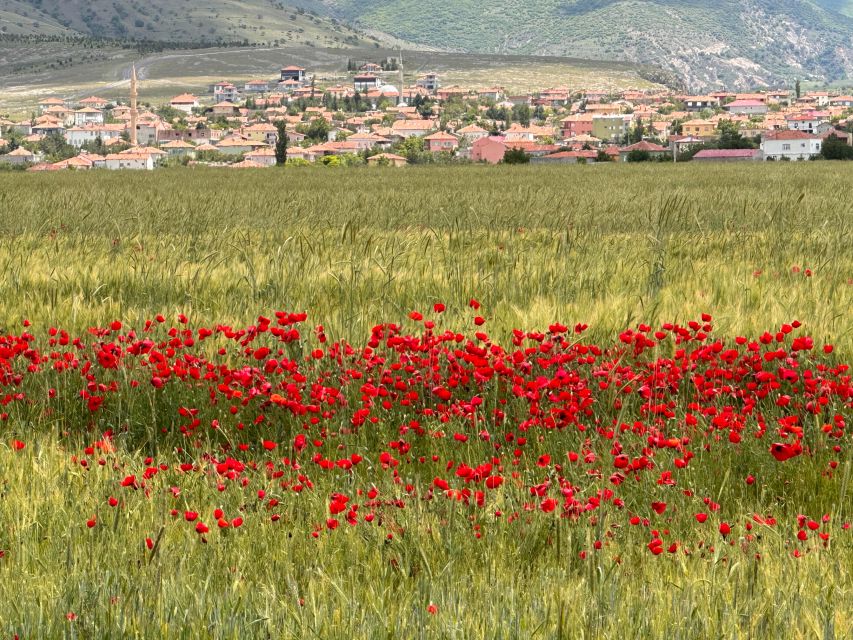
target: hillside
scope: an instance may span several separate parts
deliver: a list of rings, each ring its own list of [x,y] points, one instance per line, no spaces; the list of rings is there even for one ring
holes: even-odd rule
[[[56,35],[81,34],[92,36],[188,42],[244,42],[271,46],[302,45],[333,48],[393,43],[391,35],[415,46],[455,51],[618,60],[658,65],[678,74],[687,85],[698,90],[718,86],[744,87],[791,84],[795,78],[819,82],[833,82],[853,75],[853,0],[581,0],[505,0],[485,6],[478,0],[127,0],[0,0],[0,32]]]
[[[363,27],[388,31],[410,40],[431,44],[452,42],[459,49],[549,55],[573,55],[586,58],[619,59],[660,64],[680,73],[692,87],[706,87],[722,83],[738,86],[779,83],[798,77],[831,81],[848,75],[853,65],[853,20],[835,11],[853,8],[851,0],[817,0],[822,6],[808,0],[578,0],[508,0],[490,5],[485,11],[478,0],[326,0],[326,9]]]
[[[323,47],[339,47],[371,44],[377,39],[365,36],[333,17],[316,15],[293,3],[272,0],[129,0],[0,0],[0,33],[28,35],[79,35],[122,39],[155,40],[179,43],[218,42],[244,42],[277,45],[305,45]]]

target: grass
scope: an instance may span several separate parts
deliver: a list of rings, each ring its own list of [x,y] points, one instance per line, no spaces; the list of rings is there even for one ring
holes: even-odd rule
[[[0,637],[396,637],[497,638],[570,637],[848,637],[853,631],[853,540],[839,525],[851,519],[849,430],[837,455],[816,435],[813,454],[779,465],[767,454],[767,442],[745,435],[743,446],[693,446],[696,457],[671,488],[654,483],[673,455],[657,451],[658,468],[616,490],[627,506],[563,519],[524,509],[532,484],[565,476],[582,496],[610,487],[608,463],[600,480],[565,461],[566,451],[588,450],[608,460],[615,442],[591,432],[531,430],[518,477],[488,495],[483,511],[427,491],[449,459],[474,466],[502,453],[478,437],[461,444],[397,431],[417,414],[397,405],[375,427],[348,432],[348,422],[332,416],[320,452],[332,458],[358,452],[366,460],[351,471],[320,471],[307,455],[300,459],[315,488],[295,494],[264,470],[268,461],[292,483],[295,471],[280,461],[301,420],[268,411],[268,423],[238,436],[227,413],[175,384],[158,395],[148,387],[145,370],[126,366],[97,380],[116,380],[121,390],[91,417],[75,403],[76,378],[46,371],[16,386],[34,400],[9,405],[0,438]],[[722,339],[757,334],[798,318],[815,340],[836,345],[828,364],[850,363],[853,352],[853,254],[849,250],[853,213],[842,197],[848,176],[842,164],[805,163],[750,166],[431,167],[406,169],[166,170],[150,174],[0,174],[0,322],[5,334],[20,332],[23,317],[42,348],[47,327],[60,326],[74,336],[117,319],[135,328],[156,314],[187,313],[193,325],[247,326],[276,309],[309,312],[306,328],[322,322],[330,340],[362,345],[374,325],[391,321],[417,332],[407,314],[445,302],[440,327],[471,332],[470,298],[479,299],[494,343],[509,345],[514,328],[546,330],[553,321],[591,325],[583,340],[607,346],[627,326],[687,321],[709,312]],[[378,523],[309,534],[326,518],[329,495],[376,486],[381,497],[405,499],[405,508],[377,507]],[[245,488],[210,471],[209,456],[224,457],[221,438],[252,441],[250,453],[228,453],[248,463]],[[198,406],[202,420],[222,419],[222,434],[202,431],[194,444],[176,434],[178,406]],[[817,519],[830,514],[831,544],[795,541],[798,513]],[[649,554],[650,529],[664,529],[692,553]],[[119,486],[120,479],[162,462],[169,466],[137,490]],[[692,519],[703,495],[722,505],[704,530]],[[217,508],[246,520],[242,528],[217,531],[210,514]],[[115,452],[84,452],[107,428],[114,431]],[[204,544],[182,514],[194,510],[212,529]],[[624,414],[602,407],[602,420],[646,420],[627,402]],[[752,514],[771,512],[780,524],[744,529]],[[377,459],[387,449],[400,458],[399,479]],[[536,457],[548,451],[563,462],[563,469],[536,467]],[[632,455],[648,444],[629,433],[617,437]],[[282,444],[275,454],[257,449],[262,433]],[[734,525],[729,545],[715,533],[720,518]],[[669,505],[663,517],[650,512],[648,503],[664,496]],[[411,460],[389,446],[400,438],[412,444]],[[827,410],[850,418],[849,405],[837,397]],[[764,404],[771,432],[784,409]],[[462,417],[429,428],[466,431]],[[481,392],[490,403],[507,390],[487,384]],[[628,512],[650,517],[650,526],[629,526]],[[235,344],[222,361],[237,368],[242,361]],[[518,422],[527,408],[510,402],[505,409]],[[521,514],[514,523],[492,517],[494,510]],[[222,337],[199,349],[213,359]],[[47,385],[59,390],[59,404],[45,401]],[[6,446],[14,437],[27,443],[22,451]],[[838,460],[837,474],[826,474],[829,459]],[[146,383],[135,392],[130,382],[137,374]],[[194,465],[186,474],[174,468],[183,461]]]

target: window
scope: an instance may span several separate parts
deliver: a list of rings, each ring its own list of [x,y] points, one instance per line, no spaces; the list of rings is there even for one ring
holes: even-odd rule
[[[791,149],[791,145],[789,144],[783,144],[782,148],[784,152],[785,151],[790,151]]]

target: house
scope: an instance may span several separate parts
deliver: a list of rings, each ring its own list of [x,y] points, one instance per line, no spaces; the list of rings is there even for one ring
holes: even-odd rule
[[[456,137],[445,132],[439,131],[425,137],[424,140],[426,144],[426,150],[432,153],[441,152],[452,152],[458,148],[459,142]]]
[[[369,73],[378,73],[382,71],[382,67],[378,64],[369,62],[360,66],[358,70],[362,72]]]
[[[266,80],[260,79],[254,79],[246,82],[244,86],[244,91],[247,93],[263,93],[267,92],[269,88],[269,84]]]
[[[248,161],[254,162],[262,166],[267,167],[276,166],[276,157],[275,150],[271,148],[260,148],[245,154],[244,158]]]
[[[834,97],[829,100],[829,105],[835,107],[842,107],[846,109],[853,107],[853,96],[847,95],[843,95]]]
[[[172,157],[184,157],[195,158],[196,152],[195,146],[182,140],[174,140],[161,145],[161,149],[165,151]]]
[[[725,105],[723,108],[735,115],[745,115],[749,116],[760,115],[765,115],[769,112],[769,108],[765,102],[757,99],[739,99]]]
[[[214,101],[219,102],[225,101],[233,103],[239,101],[239,92],[236,86],[229,82],[223,81],[214,85],[213,89]]]
[[[681,99],[684,102],[685,108],[688,112],[698,112],[707,109],[714,109],[720,106],[720,99],[711,95],[704,95],[702,96],[685,96]]]
[[[584,135],[592,135],[593,127],[593,116],[590,114],[574,114],[560,120],[561,134],[564,139],[575,138]]]
[[[416,81],[416,86],[425,90],[430,93],[436,92],[440,86],[438,74],[430,72],[419,76]]]
[[[191,94],[182,94],[175,97],[170,100],[170,106],[175,109],[186,113],[191,114],[194,109],[199,107],[198,98]]]
[[[623,115],[594,115],[592,119],[592,130],[591,135],[605,141],[617,141],[625,138],[629,128],[628,121]]]
[[[406,158],[390,153],[384,153],[369,157],[367,161],[369,166],[382,166],[384,165],[396,167],[402,167],[408,164]]]
[[[821,124],[829,122],[828,118],[817,115],[817,112],[809,112],[799,114],[786,116],[785,119],[788,130],[803,131],[810,133],[815,133]]]
[[[44,114],[50,109],[55,107],[59,107],[65,109],[66,105],[65,101],[58,98],[47,98],[38,102],[38,105],[40,114]]]
[[[436,129],[435,121],[429,120],[420,120],[397,120],[393,123],[391,128],[393,133],[397,134],[404,138],[419,136],[424,136]]]
[[[700,138],[714,138],[717,134],[717,126],[715,122],[710,120],[693,119],[685,122],[682,125],[682,135]]]
[[[217,150],[222,153],[236,155],[248,153],[258,148],[266,147],[266,144],[239,136],[230,136],[219,141],[216,146]]]
[[[765,158],[769,160],[807,160],[819,154],[821,150],[822,140],[818,134],[810,134],[802,131],[786,130],[781,131],[769,132],[762,138],[761,149]]]
[[[627,162],[632,152],[647,152],[652,159],[658,159],[670,153],[670,149],[654,143],[642,139],[641,141],[636,143],[619,149],[619,156],[620,162]]]
[[[814,104],[819,107],[824,107],[830,105],[830,97],[827,91],[818,91],[816,92],[811,92],[807,93],[805,97],[812,99]]]
[[[32,164],[38,161],[38,157],[33,153],[23,147],[18,147],[18,148],[0,157],[0,164],[5,163],[13,165],[17,165]]]
[[[74,123],[76,127],[95,124],[95,125],[104,123],[104,116],[102,111],[92,107],[85,107],[74,111]]]
[[[478,100],[495,102],[499,102],[505,98],[505,91],[503,87],[491,87],[478,91]]]
[[[353,87],[356,92],[361,93],[365,93],[377,89],[381,86],[381,79],[376,75],[372,73],[358,73],[353,80]]]
[[[105,168],[109,170],[153,170],[154,166],[153,158],[151,155],[134,153],[127,153],[123,154],[110,154],[105,157]]]
[[[105,99],[95,96],[91,96],[80,101],[79,105],[84,108],[92,108],[96,109],[101,110],[105,109],[109,103],[109,101]]]
[[[238,109],[236,105],[230,102],[221,102],[216,104],[212,107],[212,111],[214,116],[231,117],[237,114]]]
[[[389,148],[391,144],[391,140],[382,136],[377,135],[373,133],[356,133],[351,135],[347,139],[347,141],[356,144],[359,151],[365,150],[369,150],[374,148],[385,149]]]
[[[267,144],[275,144],[278,137],[278,131],[275,125],[268,123],[257,123],[243,128],[242,131],[243,135],[248,139],[263,142]]]
[[[477,140],[488,136],[489,132],[485,129],[476,125],[469,125],[455,131],[456,134],[462,136],[463,140],[470,144]]]
[[[508,149],[503,137],[499,136],[489,136],[476,140],[471,147],[471,160],[475,162],[485,162],[491,164],[497,164],[501,162]]]
[[[293,81],[301,85],[305,83],[305,74],[306,70],[304,68],[297,66],[288,66],[281,69],[280,75],[280,79],[282,82],[287,81]]]
[[[105,144],[109,144],[120,139],[121,135],[124,131],[124,125],[85,125],[87,126],[73,127],[66,130],[63,135],[67,143],[78,148],[90,143],[94,143],[99,139]]]
[[[698,162],[730,162],[759,161],[763,160],[763,152],[759,149],[705,149],[696,153],[693,157],[693,161]]]

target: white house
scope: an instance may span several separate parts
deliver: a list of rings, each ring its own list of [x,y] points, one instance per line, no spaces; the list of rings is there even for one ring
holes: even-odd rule
[[[76,127],[94,124],[104,124],[104,116],[101,111],[92,107],[85,107],[74,112],[74,123]]]
[[[183,94],[173,98],[170,102],[170,106],[175,109],[190,114],[194,108],[198,108],[199,106],[198,98],[191,94]]]
[[[105,167],[109,170],[153,170],[154,166],[154,162],[151,155],[145,154],[126,153],[124,154],[111,154],[106,156]]]
[[[214,85],[213,92],[215,102],[227,101],[233,103],[238,101],[239,97],[239,92],[236,86],[229,82],[223,81]]]
[[[767,133],[762,140],[761,147],[765,159],[780,160],[807,160],[821,153],[822,138],[818,135],[801,131],[783,130]]]

